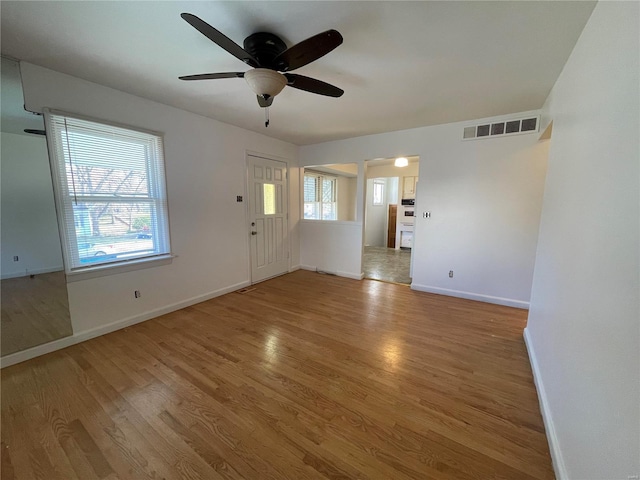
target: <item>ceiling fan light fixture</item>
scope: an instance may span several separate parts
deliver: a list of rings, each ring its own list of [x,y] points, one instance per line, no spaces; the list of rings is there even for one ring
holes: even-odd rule
[[[287,78],[283,75],[273,70],[265,68],[255,68],[244,73],[244,77],[247,83],[256,95],[266,98],[273,97],[280,93],[287,84],[288,82]]]
[[[404,157],[399,157],[395,159],[394,166],[397,167],[404,167],[408,166],[408,159]]]

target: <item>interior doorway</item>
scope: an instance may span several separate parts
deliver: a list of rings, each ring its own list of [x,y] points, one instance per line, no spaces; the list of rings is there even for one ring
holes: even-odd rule
[[[365,278],[411,285],[411,259],[414,237],[415,203],[418,174],[418,157],[409,157],[406,167],[395,167],[395,159],[380,159],[368,161],[366,172],[363,260],[363,270]]]

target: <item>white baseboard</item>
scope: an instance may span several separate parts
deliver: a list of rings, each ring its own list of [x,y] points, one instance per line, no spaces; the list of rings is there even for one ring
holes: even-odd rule
[[[249,281],[245,281],[227,287],[153,310],[146,312],[91,329],[76,333],[70,336],[44,344],[40,345],[0,358],[0,368],[4,368],[39,356],[44,355],[93,338],[139,323],[143,322],[174,311],[244,288],[251,285]]]
[[[361,280],[364,278],[364,273],[356,274],[348,272],[340,271],[333,271],[327,270],[314,266],[304,265],[300,265],[300,269],[305,270],[324,273],[352,279]]]
[[[529,309],[529,302],[527,302],[511,299],[467,292],[423,285],[412,283],[411,285],[411,289],[424,292],[444,295],[467,299],[517,308],[524,309]]]
[[[291,266],[288,271],[290,273],[301,269],[301,267],[298,263],[298,265]]]
[[[8,367],[58,350],[62,349],[80,342],[73,335],[63,338],[8,355],[0,358],[0,368]]]
[[[528,329],[525,327],[523,335],[533,373],[534,382],[537,392],[540,406],[553,465],[557,480],[568,480],[569,478],[563,458],[554,425],[548,401],[542,380],[535,352],[531,340]]]
[[[348,272],[338,271],[337,270],[336,275],[347,278],[358,280],[362,280],[364,277],[364,273],[356,274]]]

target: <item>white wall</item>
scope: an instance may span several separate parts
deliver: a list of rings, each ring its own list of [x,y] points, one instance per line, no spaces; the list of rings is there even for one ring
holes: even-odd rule
[[[45,138],[40,136],[23,135],[1,132],[1,200],[1,266],[2,278],[6,278],[62,270],[63,266],[61,248],[57,225],[50,169]],[[13,256],[18,256],[19,261],[14,263]]]
[[[364,245],[371,246],[382,247],[386,245],[385,239],[386,235],[385,229],[387,213],[387,204],[377,205],[373,205],[373,188],[374,178],[367,179],[365,221],[365,228]],[[385,180],[385,195],[388,190]]]
[[[371,166],[368,162],[366,172],[367,178],[396,177],[400,177],[400,193],[402,190],[402,176],[418,176],[419,172],[419,162],[412,162],[406,167],[396,167],[393,165],[377,165]]]
[[[388,212],[388,204],[399,204],[399,191],[400,193],[399,184],[399,177],[387,177],[387,197],[386,195],[387,210]]]
[[[367,180],[366,201],[365,222],[364,245],[369,246],[386,247],[387,243],[388,216],[389,204],[399,204],[399,195],[398,186],[399,182],[397,177],[377,177],[375,178],[384,181],[384,192],[383,205],[373,205],[373,184],[374,178],[369,177],[370,168],[367,172],[368,179]]]
[[[525,333],[533,362],[559,479],[625,479],[640,475],[640,365],[639,160],[639,103],[639,4],[635,2],[599,2],[544,107],[545,117],[553,119],[553,130],[528,325]]]
[[[451,124],[380,134],[300,147],[300,164],[307,165],[334,163],[338,160],[363,163],[365,159],[415,155],[420,156],[414,251],[413,289],[429,291],[522,307],[527,307],[529,302],[547,158],[547,143],[538,141],[537,133],[470,141],[461,141],[463,128],[476,122],[461,122]],[[354,257],[360,257],[362,238],[352,237],[352,243],[342,242],[343,247]],[[524,112],[485,120],[496,121],[534,115],[539,112]],[[301,263],[305,264],[310,248],[301,240]],[[431,211],[431,220],[421,219],[421,211]],[[454,270],[454,278],[448,278],[448,270]],[[328,241],[331,234],[328,230],[323,235]]]
[[[39,111],[45,106],[164,133],[167,185],[170,217],[172,249],[178,257],[169,265],[75,282],[68,284],[71,315],[74,335],[93,330],[98,331],[150,317],[246,284],[249,280],[249,234],[245,203],[236,203],[236,195],[246,195],[246,152],[250,151],[288,160],[290,169],[290,225],[291,265],[295,267],[299,262],[297,219],[300,215],[297,152],[296,146],[203,117],[23,62],[21,66],[26,107],[30,110]],[[142,297],[134,299],[133,290],[141,290]]]
[[[337,196],[338,216],[338,220],[343,221],[355,221],[356,215],[356,200],[357,180],[355,177],[337,176]]]
[[[324,271],[351,278],[363,278],[362,265],[362,257],[364,213],[364,162],[356,162],[357,172],[355,191],[355,221],[332,221],[302,220],[298,223],[300,244],[300,265],[303,269]],[[304,166],[335,165],[336,159],[327,158],[323,162],[312,164],[305,164]],[[303,176],[303,165],[299,166],[300,175]],[[344,164],[353,163],[350,159],[345,159]]]
[[[300,242],[304,247],[304,255],[301,259],[301,268],[314,271],[318,270],[350,278],[360,279],[363,277],[362,270],[362,222],[344,222],[307,220],[300,223]],[[345,248],[359,243],[359,249]]]

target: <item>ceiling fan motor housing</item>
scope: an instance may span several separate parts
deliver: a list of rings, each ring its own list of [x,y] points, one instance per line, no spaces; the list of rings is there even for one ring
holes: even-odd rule
[[[257,96],[260,107],[266,108],[272,104],[274,98],[286,86],[320,95],[339,98],[345,91],[335,86],[319,80],[290,72],[317,60],[341,45],[344,39],[339,32],[332,29],[319,33],[288,48],[282,39],[276,35],[268,32],[257,32],[250,35],[243,41],[244,49],[232,40],[197,16],[184,12],[179,16],[203,35],[236,58],[253,68],[245,72],[223,72],[181,76],[180,80],[203,80],[233,78],[244,78]]]
[[[243,42],[244,50],[257,59],[261,67],[268,68],[274,70],[280,70],[286,65],[276,65],[274,61],[276,57],[287,49],[286,45],[277,35],[266,32],[257,32],[247,37]]]

